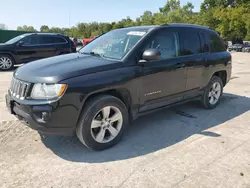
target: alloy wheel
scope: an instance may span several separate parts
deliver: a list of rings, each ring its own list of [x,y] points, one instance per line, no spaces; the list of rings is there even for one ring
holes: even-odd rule
[[[214,82],[209,92],[209,97],[208,95],[209,99],[209,103],[213,105],[217,103],[220,97],[221,93],[221,86],[219,82]]]
[[[122,127],[123,121],[123,117],[121,112],[117,107],[111,106],[107,106],[103,108],[102,108],[94,117],[91,123],[91,134],[94,140],[99,143],[107,143],[113,140],[119,133]]]
[[[6,70],[10,68],[11,68],[13,62],[12,61],[9,57],[7,57],[3,56],[5,57],[0,57],[0,69]]]

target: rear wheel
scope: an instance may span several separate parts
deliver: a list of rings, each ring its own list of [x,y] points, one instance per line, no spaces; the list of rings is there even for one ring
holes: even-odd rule
[[[0,70],[2,71],[6,71],[11,70],[14,66],[14,59],[10,56],[6,54],[0,54]]]
[[[88,102],[84,108],[81,118],[77,127],[76,133],[80,141],[89,148],[95,150],[103,150],[113,146],[120,141],[124,132],[126,126],[128,122],[128,114],[127,109],[125,105],[122,101],[115,97],[107,95],[103,95],[94,98]]]
[[[214,76],[213,76],[208,85],[204,91],[201,101],[203,106],[208,109],[212,109],[216,107],[219,104],[221,96],[223,92],[223,83],[220,77]]]

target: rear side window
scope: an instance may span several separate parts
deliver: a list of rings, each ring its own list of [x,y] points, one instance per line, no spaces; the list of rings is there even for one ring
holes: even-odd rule
[[[213,52],[222,52],[226,51],[225,44],[223,40],[217,35],[213,33],[208,33],[208,37],[209,45],[212,53]]]
[[[48,36],[40,36],[40,44],[58,44],[67,42],[64,38],[60,37]]]
[[[54,37],[54,43],[66,43],[67,42],[64,38],[60,37]]]
[[[53,44],[54,42],[54,37],[48,36],[40,36],[40,44]]]
[[[202,51],[201,42],[198,34],[199,33],[194,30],[184,30],[179,32],[180,36],[181,48],[181,54],[179,55],[184,56],[189,55],[193,55],[197,54],[202,53]]]

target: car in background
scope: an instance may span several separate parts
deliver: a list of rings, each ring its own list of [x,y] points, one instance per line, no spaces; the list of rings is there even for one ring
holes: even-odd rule
[[[242,47],[242,52],[250,52],[250,44],[245,44],[243,48]]]
[[[228,50],[230,51],[234,51],[241,52],[244,46],[245,45],[241,44],[236,43],[238,44],[234,44],[230,46],[229,46]]]
[[[66,36],[61,34],[49,33],[31,33],[20,35],[0,45],[0,70],[4,71],[12,69],[14,65],[26,63],[37,60],[54,56],[76,52],[76,49],[72,41]]]
[[[232,51],[233,51],[233,45],[228,45],[228,48],[227,48],[229,52]]]
[[[83,46],[83,43],[81,39],[77,39],[77,46]]]
[[[85,38],[84,37],[83,42],[84,47],[86,45],[98,37],[99,36],[94,36],[91,38]]]
[[[75,47],[77,47],[77,39],[75,38],[71,38],[71,40],[72,40]]]
[[[73,38],[70,39],[73,41],[75,47],[83,46],[83,41],[82,43],[81,39]]]

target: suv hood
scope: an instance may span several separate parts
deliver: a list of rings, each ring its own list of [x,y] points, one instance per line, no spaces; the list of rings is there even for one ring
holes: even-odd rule
[[[92,73],[97,72],[118,68],[122,66],[122,62],[113,61],[89,55],[85,55],[78,53],[71,53],[73,54],[61,55],[57,56],[43,59],[31,62],[24,65],[20,67],[15,71],[14,76],[19,79],[25,81],[33,83],[58,83],[58,82],[69,78]]]

